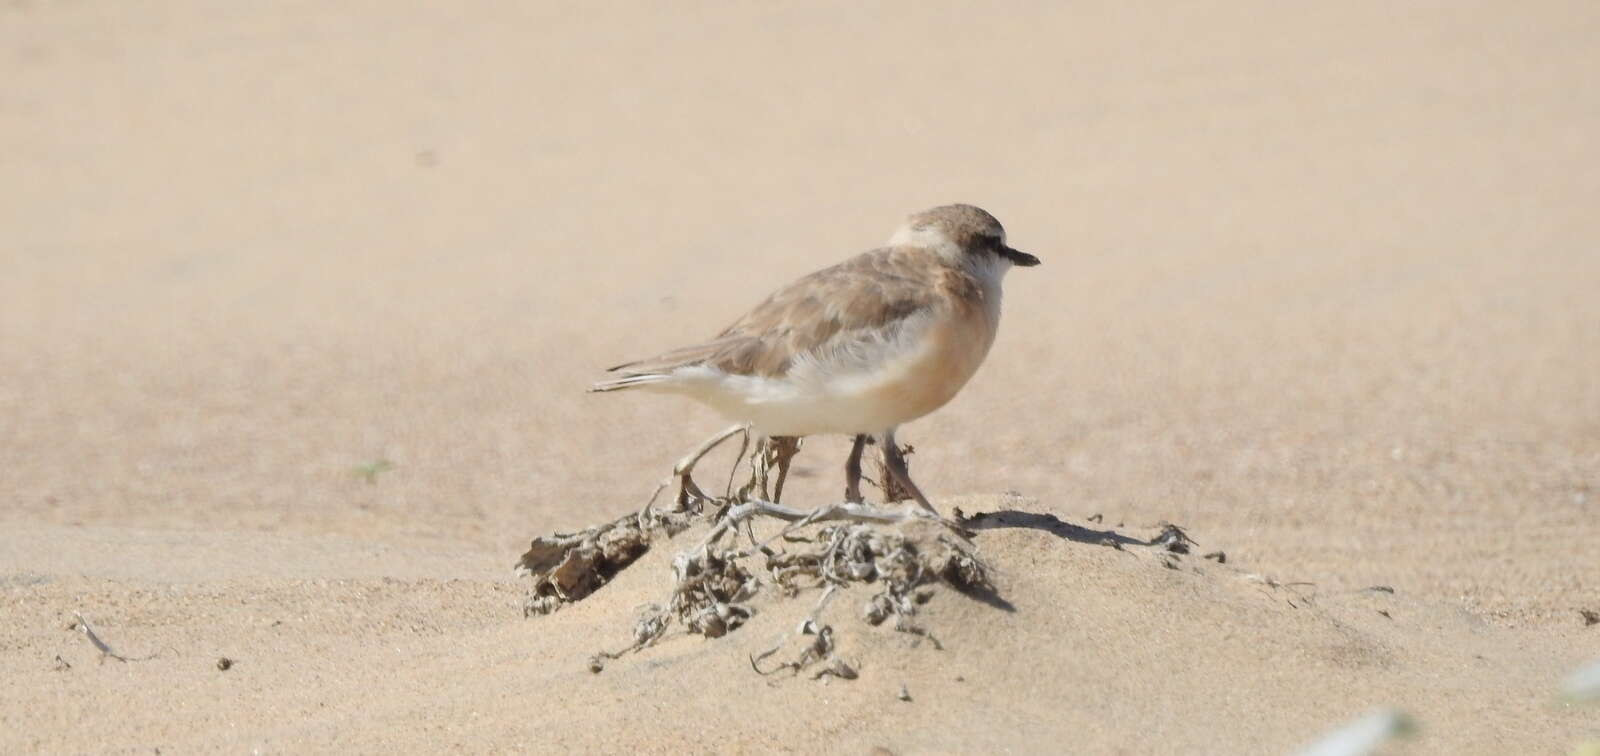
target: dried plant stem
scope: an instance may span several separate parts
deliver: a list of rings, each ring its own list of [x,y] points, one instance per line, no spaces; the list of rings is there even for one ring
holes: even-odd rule
[[[987,586],[987,571],[961,524],[940,517],[912,488],[904,504],[872,505],[856,500],[809,508],[780,504],[788,471],[803,442],[798,437],[756,437],[748,425],[732,425],[715,434],[679,460],[639,512],[577,532],[536,538],[518,565],[534,578],[534,588],[524,606],[526,614],[546,614],[586,597],[647,551],[658,533],[675,534],[696,523],[709,524],[702,539],[672,559],[672,589],[664,602],[648,605],[634,625],[632,643],[617,651],[603,651],[590,658],[590,670],[600,672],[609,660],[650,647],[675,629],[713,639],[739,629],[757,612],[752,600],[765,588],[791,599],[804,590],[822,589],[815,604],[796,632],[807,640],[794,659],[765,672],[759,665],[795,638],[791,631],[772,650],[751,657],[751,665],[762,675],[778,669],[817,669],[812,679],[830,676],[853,680],[857,671],[837,655],[834,629],[821,616],[846,587],[872,585],[877,592],[868,599],[861,615],[873,626],[893,616],[895,629],[939,643],[909,619],[931,594],[921,586],[944,580],[962,590]],[[711,452],[735,436],[743,437],[722,497],[709,496],[693,479],[694,468]],[[762,542],[756,538],[754,523],[762,516],[783,524]],[[673,503],[658,510],[656,501],[669,486],[677,487]],[[750,464],[748,482],[734,490],[740,465]],[[742,549],[727,536],[743,530],[750,543]],[[905,479],[902,454],[898,474]],[[922,523],[933,527],[902,527]]]
[[[78,628],[86,637],[102,654],[102,659],[108,657],[121,662],[142,661],[155,658],[157,653],[142,657],[127,657],[118,653],[113,649],[97,635],[81,612],[74,612]]]
[[[677,480],[679,487],[675,503],[675,511],[686,511],[699,502],[713,500],[692,480],[692,473],[696,464],[719,445],[735,435],[744,434],[747,444],[751,428],[746,424],[736,424],[726,428],[706,441],[699,447],[681,459],[674,468],[673,475]],[[671,485],[670,477],[663,485]]]

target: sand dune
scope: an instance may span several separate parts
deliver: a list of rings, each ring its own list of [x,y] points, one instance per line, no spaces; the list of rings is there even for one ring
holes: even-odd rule
[[[1570,639],[1559,632],[1499,628],[1458,608],[1393,590],[1326,591],[1312,585],[1289,585],[1206,559],[1133,544],[1120,549],[1060,537],[1069,529],[1019,526],[980,530],[976,542],[993,561],[1005,610],[944,589],[918,615],[940,646],[853,617],[866,591],[855,590],[832,604],[839,654],[861,674],[853,681],[753,673],[747,660],[782,639],[809,611],[813,602],[765,595],[748,625],[719,640],[677,635],[591,675],[585,662],[593,653],[627,646],[636,606],[665,598],[669,557],[689,536],[661,545],[588,600],[548,617],[524,621],[516,609],[521,587],[497,575],[445,578],[451,563],[488,563],[490,554],[439,555],[400,547],[349,554],[331,539],[57,529],[9,536],[8,550],[34,556],[42,539],[73,553],[140,561],[153,542],[176,552],[246,552],[178,572],[167,566],[144,574],[107,568],[88,578],[6,566],[16,649],[7,657],[8,677],[39,680],[37,689],[9,688],[7,710],[32,712],[9,728],[11,746],[35,750],[117,750],[144,743],[175,750],[407,750],[439,747],[617,751],[842,749],[847,752],[1138,750],[1287,752],[1330,722],[1386,702],[1404,702],[1417,719],[1452,726],[1426,730],[1428,749],[1512,752],[1569,737],[1591,715],[1553,710],[1551,682],[1563,672]],[[124,655],[156,657],[124,664],[105,660],[69,627],[74,607],[92,608],[96,631]],[[967,508],[1039,509],[1037,501],[967,499]],[[1155,530],[1112,526],[1107,532],[1142,541]],[[47,672],[55,655],[72,668]]]

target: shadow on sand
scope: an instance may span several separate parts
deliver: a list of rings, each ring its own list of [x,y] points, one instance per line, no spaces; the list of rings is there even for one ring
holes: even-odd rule
[[[1146,546],[1161,545],[1166,534],[1151,541],[1129,537],[1112,530],[1097,530],[1068,523],[1051,514],[1042,514],[1012,510],[1002,510],[994,512],[977,513],[969,517],[957,516],[959,524],[972,531],[1008,528],[1023,528],[1039,530],[1063,539],[1083,544],[1105,546],[1120,549],[1126,546]],[[990,585],[965,585],[951,584],[962,594],[1004,611],[1016,612],[1015,606],[1005,599]]]
[[[1156,545],[1157,541],[1147,541],[1123,535],[1113,530],[1097,530],[1068,523],[1051,514],[1042,514],[1012,510],[1003,510],[994,512],[978,513],[960,520],[961,525],[975,531],[1005,528],[1023,528],[1039,530],[1073,542],[1119,548],[1126,546],[1147,546]]]

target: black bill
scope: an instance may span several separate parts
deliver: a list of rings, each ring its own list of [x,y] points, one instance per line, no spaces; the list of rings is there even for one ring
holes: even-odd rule
[[[1026,267],[1036,266],[1040,264],[1040,259],[1035,256],[1025,252],[1008,247],[1001,247],[1000,254],[1011,261],[1016,265]]]

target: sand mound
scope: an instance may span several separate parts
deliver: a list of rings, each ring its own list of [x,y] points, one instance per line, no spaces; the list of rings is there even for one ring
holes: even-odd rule
[[[820,615],[815,606],[822,589],[760,592],[738,630],[713,639],[680,632],[608,663],[604,675],[686,707],[685,718],[712,717],[724,701],[754,696],[784,713],[741,705],[731,733],[766,732],[785,747],[819,747],[830,742],[816,733],[849,733],[859,747],[898,750],[1038,750],[1042,733],[1054,733],[1083,748],[1215,752],[1219,750],[1284,751],[1343,718],[1383,705],[1400,705],[1423,721],[1461,703],[1461,694],[1479,697],[1485,715],[1473,727],[1425,734],[1428,744],[1450,748],[1522,743],[1560,733],[1563,718],[1548,707],[1559,664],[1531,668],[1502,654],[1513,639],[1462,611],[1422,602],[1385,585],[1328,593],[1315,585],[1251,572],[1200,546],[1167,523],[1138,526],[1058,519],[1035,501],[1001,496],[960,499],[993,582],[992,594],[932,583],[917,595],[915,631],[871,622],[866,613],[880,590],[865,580],[842,588]],[[611,630],[590,639],[604,649],[628,646],[634,615],[671,591],[674,556],[699,544],[702,528],[666,540],[573,612]],[[801,653],[792,670],[750,665],[780,648]],[[709,735],[688,741],[699,748],[750,744]],[[806,657],[826,627],[829,647]],[[560,662],[576,670],[585,657],[576,653]],[[1254,727],[1260,717],[1271,717],[1273,728]],[[1259,696],[1264,683],[1277,696]],[[539,618],[533,632],[549,631]]]
[[[446,742],[470,749],[525,747],[613,750],[828,749],[909,751],[1082,750],[1283,752],[1337,722],[1378,705],[1400,705],[1423,723],[1419,742],[1440,750],[1517,750],[1522,743],[1570,743],[1586,712],[1553,706],[1553,684],[1575,661],[1557,652],[1559,638],[1494,626],[1387,587],[1334,592],[1203,556],[1208,539],[1181,554],[1167,528],[1056,517],[1039,502],[999,495],[945,502],[974,515],[974,541],[991,572],[993,595],[976,595],[929,583],[916,603],[917,634],[866,621],[861,612],[882,589],[865,581],[842,590],[820,617],[832,630],[832,653],[794,670],[772,670],[780,662],[798,660],[810,641],[796,631],[814,612],[819,589],[759,592],[743,625],[717,639],[677,632],[592,674],[590,656],[632,644],[634,618],[672,590],[674,556],[700,542],[695,528],[662,541],[588,598],[551,615],[525,619],[520,609],[525,583],[478,572],[451,579],[382,576],[392,566],[491,563],[492,554],[445,553],[422,544],[373,551],[349,548],[349,542],[244,539],[228,534],[65,528],[4,534],[5,676],[32,684],[5,686],[0,703],[33,712],[5,729],[3,750],[208,749],[391,749]],[[176,553],[238,554],[203,568],[137,567],[153,543]],[[107,662],[74,628],[73,611],[83,610],[101,637],[135,663]],[[1466,708],[1478,714],[1449,728],[1427,728]],[[824,673],[835,658],[850,666],[854,680]],[[318,559],[329,578],[302,574]]]

